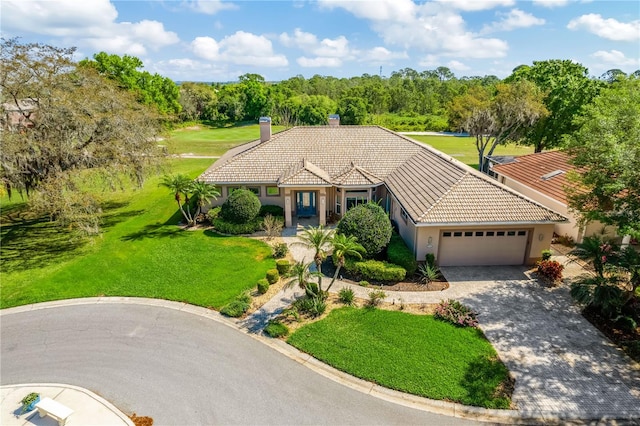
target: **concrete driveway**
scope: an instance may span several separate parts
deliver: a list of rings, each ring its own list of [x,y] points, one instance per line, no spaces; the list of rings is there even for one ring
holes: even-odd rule
[[[446,267],[441,270],[452,286],[461,286],[475,289],[459,299],[464,303],[478,311],[481,327],[516,380],[513,400],[523,415],[538,413],[544,416],[577,417],[587,419],[618,418],[640,423],[640,372],[637,365],[580,315],[579,310],[573,305],[566,286],[553,289],[545,288],[529,278],[522,267]]]

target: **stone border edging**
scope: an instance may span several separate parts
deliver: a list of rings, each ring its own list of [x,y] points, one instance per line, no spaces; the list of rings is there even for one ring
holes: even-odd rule
[[[88,396],[104,406],[120,418],[129,426],[135,426],[132,420],[118,408],[110,402],[93,392],[85,388],[73,385],[56,383],[18,383],[20,384],[2,385],[2,387],[49,387],[67,389],[73,390],[77,392],[80,392]],[[0,314],[5,310],[1,310],[0,313]]]
[[[321,375],[338,383],[358,391],[389,402],[432,413],[479,421],[515,424],[528,424],[535,423],[558,424],[570,420],[603,420],[597,418],[593,419],[581,417],[578,413],[571,413],[566,416],[548,415],[530,412],[525,415],[517,410],[502,410],[468,406],[458,403],[426,398],[386,388],[353,376],[332,367],[280,340],[253,333],[241,327],[234,321],[225,318],[217,311],[185,303],[160,299],[133,297],[90,297],[52,301],[14,307],[0,310],[0,316],[37,310],[69,306],[97,304],[132,304],[161,307],[189,313],[210,319],[242,332]]]

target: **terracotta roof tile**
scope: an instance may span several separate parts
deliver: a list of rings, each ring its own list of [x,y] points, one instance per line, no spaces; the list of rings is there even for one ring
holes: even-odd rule
[[[494,165],[493,168],[494,172],[503,175],[542,193],[562,203],[567,204],[566,194],[564,188],[571,185],[567,179],[567,172],[576,169],[568,163],[569,158],[567,154],[561,151],[549,151],[516,157],[514,161],[506,164]],[[563,172],[543,179],[543,176],[547,175],[559,170]]]

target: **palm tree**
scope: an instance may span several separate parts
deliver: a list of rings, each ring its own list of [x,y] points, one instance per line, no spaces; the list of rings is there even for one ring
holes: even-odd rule
[[[187,176],[182,174],[178,175],[172,175],[164,176],[160,185],[169,188],[174,194],[174,198],[178,204],[180,210],[183,216],[189,225],[193,224],[193,219],[189,209],[189,200],[190,202],[189,193],[191,192],[194,181]],[[185,212],[183,205],[187,205],[187,211]]]
[[[300,288],[306,290],[309,283],[312,275],[309,268],[312,263],[304,263],[304,261],[294,263],[289,271],[290,279],[286,284],[285,282],[284,288],[289,288],[297,284]]]
[[[200,214],[203,207],[210,203],[212,199],[214,200],[221,195],[220,191],[213,185],[204,182],[198,181],[194,181],[192,184],[192,196],[196,201],[198,208],[196,216]]]
[[[366,251],[363,246],[357,243],[357,238],[354,236],[348,236],[341,234],[336,234],[331,241],[331,245],[336,268],[332,280],[327,289],[328,292],[338,276],[340,270],[344,265],[346,256],[354,257],[358,259],[362,259],[362,256]]]
[[[323,261],[326,257],[326,249],[329,247],[334,235],[334,231],[323,227],[321,224],[317,228],[311,227],[304,230],[302,234],[298,237],[300,241],[298,243],[314,250],[315,251],[314,260],[318,274],[318,283],[319,291],[322,292],[322,277],[321,266]]]

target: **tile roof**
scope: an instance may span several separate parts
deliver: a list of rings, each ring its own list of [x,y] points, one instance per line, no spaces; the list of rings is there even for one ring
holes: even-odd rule
[[[564,188],[571,185],[567,179],[567,172],[576,169],[568,163],[569,158],[566,153],[559,151],[549,151],[516,157],[513,162],[507,164],[493,165],[493,171],[517,181],[562,203],[567,204],[566,194]],[[556,175],[543,177],[559,170],[564,172]]]
[[[566,220],[562,216],[502,185],[487,176],[428,146],[377,126],[317,126],[313,127],[297,127],[281,132],[264,142],[252,142],[222,163],[216,163],[201,175],[199,179],[216,184],[233,183],[273,182],[282,185],[310,185],[369,186],[385,183],[415,223],[511,223],[552,222]]]

